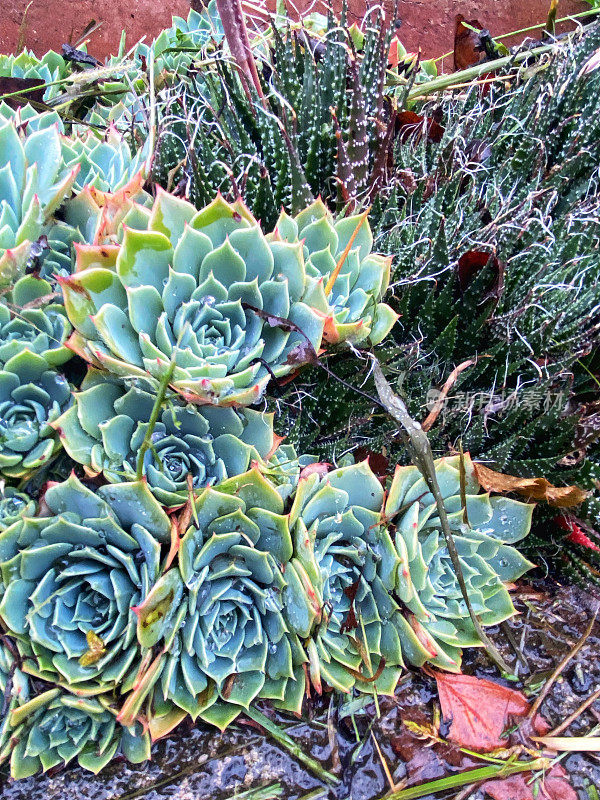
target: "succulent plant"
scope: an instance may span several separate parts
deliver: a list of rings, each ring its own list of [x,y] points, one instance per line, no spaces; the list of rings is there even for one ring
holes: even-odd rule
[[[24,516],[32,516],[36,513],[37,507],[37,503],[26,494],[19,491],[0,482],[0,531],[2,531]]]
[[[70,193],[80,167],[66,165],[61,157],[61,137],[58,124],[36,128],[26,116],[26,125],[18,124],[21,118],[18,114],[13,118],[0,123],[0,286],[9,284],[24,267],[29,257],[31,245],[42,234],[44,226],[50,216]]]
[[[334,258],[350,243],[358,224],[355,217],[332,224],[317,204],[296,219],[282,218],[280,234],[267,239],[243,204],[229,205],[220,196],[199,213],[189,204],[160,190],[151,212],[134,204],[113,233],[122,243],[78,248],[76,274],[61,280],[66,311],[76,330],[69,343],[86,361],[126,378],[137,378],[156,390],[161,379],[193,402],[246,406],[259,400],[271,376],[282,377],[296,369],[321,347],[322,340],[380,341],[397,318],[390,308],[377,302],[387,285],[389,261],[369,254],[372,239],[365,222],[347,256],[347,269],[336,278],[331,308],[322,283],[333,279]],[[307,240],[302,246],[295,231],[300,229]]]
[[[172,705],[223,729],[257,697],[276,698],[287,707],[299,710],[304,695],[305,681],[302,663],[306,660],[297,635],[307,635],[313,615],[308,595],[293,570],[288,574],[292,545],[283,500],[274,486],[255,468],[245,474],[222,482],[216,489],[208,488],[196,499],[189,526],[179,544],[176,565],[161,578],[138,611],[138,639],[147,648],[162,643],[164,665],[154,692],[153,708],[158,709],[149,725],[163,733],[162,708]],[[165,621],[167,608],[175,607],[175,616]],[[171,711],[163,715],[169,721]]]
[[[41,86],[45,84],[44,98],[46,102],[56,96],[61,90],[57,82],[69,76],[71,72],[71,65],[59,54],[51,50],[39,58],[30,51],[24,50],[17,55],[0,54],[0,77],[6,77],[26,79],[39,79]]]
[[[79,766],[97,774],[118,752],[133,763],[139,763],[150,758],[150,738],[139,723],[125,729],[116,720],[116,716],[105,697],[93,698],[76,697],[58,688],[52,688],[11,711],[8,717],[10,740],[0,752],[0,761],[10,758],[11,777],[21,779],[76,760]]]
[[[353,687],[367,693],[393,694],[403,665],[402,652],[397,621],[401,611],[392,596],[399,559],[381,515],[384,498],[383,487],[366,462],[337,469],[324,475],[315,470],[300,480],[289,517],[296,556],[286,571],[286,577],[294,569],[301,583],[310,587],[317,599],[318,614],[306,646],[310,664],[309,671],[314,686],[320,693],[323,682],[341,691],[349,692]]]
[[[326,317],[324,339],[331,343],[346,340],[358,342],[368,338],[372,344],[379,344],[390,331],[398,316],[388,305],[380,302],[389,285],[392,258],[372,253],[373,238],[368,221],[359,215],[351,216],[336,221],[320,198],[292,219],[282,211],[274,233],[271,237],[273,241],[302,242],[306,266],[307,286],[303,299]]]
[[[201,410],[190,404],[184,404],[176,396],[161,409],[151,434],[151,445],[144,454],[143,473],[151,491],[164,506],[176,506],[185,502],[191,489],[196,491],[247,471],[254,460],[263,462],[279,444],[273,433],[273,415],[246,409],[221,408],[204,406]],[[74,398],[74,404],[54,423],[66,451],[74,460],[82,464],[89,475],[103,474],[112,484],[135,479],[139,452],[148,431],[156,398],[136,385],[128,387],[118,380],[91,368]],[[285,483],[286,471],[281,475]]]
[[[185,78],[195,59],[201,57],[203,51],[211,41],[218,43],[223,39],[223,27],[214,0],[206,4],[205,10],[200,13],[191,8],[186,19],[173,15],[171,27],[163,30],[150,46],[142,42],[137,45],[134,52],[134,58],[141,63],[144,69],[152,54],[155,60],[155,72],[166,78],[165,73],[173,75],[179,81]]]
[[[441,529],[436,505],[417,467],[407,466],[397,468],[385,505],[385,517],[393,527],[395,546],[401,563],[397,572],[396,594],[408,611],[406,616],[398,617],[403,653],[410,662],[419,666],[427,661],[449,671],[460,671],[461,647],[481,645],[465,604]],[[512,545],[524,538],[529,531],[534,506],[503,497],[482,493],[470,458],[465,456],[465,473],[467,524],[461,499],[459,456],[436,461],[436,473],[472,606],[482,625],[495,625],[514,615],[515,610],[505,584],[517,579],[533,566]]]
[[[139,173],[143,172],[149,141],[140,147],[136,147],[133,152],[125,137],[112,123],[101,135],[88,129],[86,133],[76,137],[63,137],[62,157],[69,165],[82,164],[74,184],[74,190],[78,192],[87,186],[106,192],[116,192],[122,189],[136,179]]]
[[[0,646],[0,695],[3,699],[2,706],[0,710],[0,755],[8,740],[10,728],[9,723],[9,717],[12,709],[28,701],[30,694],[30,686],[28,678],[20,667],[20,661],[15,644],[9,637],[3,634]]]
[[[5,625],[16,637],[26,657],[24,668],[27,672],[70,689],[81,696],[98,694],[114,688],[124,689],[139,665],[141,653],[136,637],[136,622],[132,607],[143,600],[158,577],[161,543],[168,541],[171,527],[168,518],[143,482],[103,486],[92,492],[72,474],[67,480],[50,486],[43,497],[45,517],[23,516],[0,534],[0,570],[3,586],[0,615]]]
[[[0,475],[11,478],[21,478],[47,463],[60,448],[59,436],[50,426],[72,402],[70,387],[64,376],[51,369],[43,357],[25,349],[10,358],[0,369]]]
[[[46,281],[32,276],[25,276],[18,280],[9,296],[9,303],[0,303],[0,365],[4,364],[11,358],[25,349],[43,357],[50,367],[60,366],[71,358],[72,352],[64,345],[72,329],[62,305],[48,302],[52,295],[52,285]]]

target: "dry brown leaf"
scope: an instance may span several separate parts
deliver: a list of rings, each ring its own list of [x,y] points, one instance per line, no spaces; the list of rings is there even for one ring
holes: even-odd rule
[[[503,474],[490,469],[480,463],[474,462],[476,477],[483,488],[488,492],[505,493],[518,493],[531,500],[543,501],[552,506],[561,507],[570,507],[579,505],[587,498],[588,493],[575,486],[557,487],[552,484],[544,477],[532,478],[524,478]]]

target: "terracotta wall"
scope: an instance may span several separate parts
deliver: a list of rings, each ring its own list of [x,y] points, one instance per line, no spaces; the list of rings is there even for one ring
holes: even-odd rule
[[[100,59],[117,49],[122,29],[127,30],[127,41],[131,45],[144,35],[149,40],[164,27],[169,25],[172,14],[187,15],[189,0],[34,0],[28,12],[25,44],[39,54],[50,48],[59,50],[63,42],[76,40],[79,34],[92,19],[102,23],[101,27],[90,36],[89,50]],[[460,12],[468,19],[476,18],[496,35],[534,24],[545,20],[550,0],[399,0],[399,12],[401,20],[400,37],[409,50],[420,48],[425,56],[438,55],[452,48],[454,16]],[[0,52],[12,52],[16,46],[19,28],[28,0],[0,0]],[[590,8],[582,0],[559,0],[559,17]],[[350,7],[355,17],[360,18],[365,5],[361,0],[350,0]]]

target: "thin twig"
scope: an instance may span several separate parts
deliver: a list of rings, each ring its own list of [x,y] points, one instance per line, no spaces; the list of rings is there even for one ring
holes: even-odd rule
[[[244,711],[245,715],[257,723],[269,733],[280,745],[284,747],[296,758],[300,761],[321,780],[330,783],[336,784],[339,782],[337,777],[323,768],[320,763],[310,756],[306,754],[298,744],[272,721],[256,708],[251,706],[250,708]]]
[[[557,678],[559,677],[566,667],[582,648],[590,635],[594,626],[598,612],[596,610],[583,636],[575,646],[561,661],[556,668],[531,707],[528,715],[528,719],[534,719],[541,705]]]
[[[555,737],[559,735],[569,728],[570,725],[590,706],[598,699],[600,698],[600,686],[591,696],[590,696],[568,717],[558,726],[545,736],[550,737]]]
[[[469,367],[476,364],[479,359],[475,358],[465,361],[454,368],[445,382],[430,412],[424,421],[421,426],[424,431],[429,431],[436,421],[444,406],[448,394],[461,373]]]

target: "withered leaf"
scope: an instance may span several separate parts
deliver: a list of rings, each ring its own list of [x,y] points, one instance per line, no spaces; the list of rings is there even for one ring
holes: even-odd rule
[[[10,108],[16,109],[29,103],[33,104],[38,103],[43,104],[44,98],[45,84],[40,82],[40,78],[22,78],[18,77],[2,76],[0,79],[0,101],[4,100]],[[14,95],[17,92],[23,92],[23,94]],[[3,97],[3,95],[12,95],[14,96]]]
[[[468,20],[461,14],[457,14],[455,20],[454,57],[454,67],[455,71],[465,69],[478,63],[482,60],[483,55],[480,49],[481,45],[481,39],[479,34],[467,27],[464,23],[480,30],[484,27],[477,19]]]
[[[474,462],[475,473],[479,482],[486,491],[501,493],[517,493],[529,499],[546,502],[551,506],[562,507],[570,507],[580,505],[589,494],[576,486],[556,487],[543,477],[533,478],[522,478],[497,472],[479,463]]]

